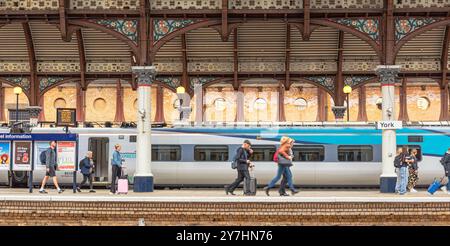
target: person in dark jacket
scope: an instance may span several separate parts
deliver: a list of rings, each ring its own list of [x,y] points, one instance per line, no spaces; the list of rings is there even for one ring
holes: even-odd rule
[[[444,192],[447,191],[450,195],[450,146],[447,151],[441,159],[440,161],[444,168],[445,172],[445,176],[447,176],[448,181],[446,185],[441,187]],[[446,186],[446,190],[445,188]]]
[[[406,147],[405,147],[401,149],[397,152],[401,152],[395,157],[400,159],[401,163],[400,167],[398,171],[398,176],[395,190],[401,195],[402,195],[406,194],[407,190],[408,180],[409,173],[408,175],[408,167],[412,160],[410,156]]]
[[[57,160],[55,148],[56,148],[56,141],[50,141],[49,145],[50,145],[48,149],[45,152],[45,163],[40,163],[44,165],[46,165],[46,172],[45,176],[42,181],[41,187],[39,191],[39,193],[45,194],[47,193],[44,188],[49,178],[51,177],[55,186],[57,189],[58,193],[61,193],[65,190],[63,190],[59,187],[58,182],[56,175],[57,165]]]
[[[245,140],[241,147],[240,146],[237,150],[236,158],[237,162],[237,177],[235,181],[231,184],[227,186],[225,186],[225,191],[227,195],[229,194],[234,195],[234,191],[238,186],[241,182],[245,180],[246,185],[243,187],[247,187],[248,190],[250,186],[250,176],[249,169],[250,161],[249,157],[253,152],[251,149],[251,143],[249,140]],[[249,195],[251,191],[247,190],[244,190],[244,195]]]
[[[412,149],[410,157],[411,157],[412,162],[410,162],[408,167],[409,171],[408,184],[408,188],[409,192],[414,193],[415,193],[418,191],[414,189],[417,183],[418,179],[418,166],[417,153],[417,149]]]
[[[80,161],[80,171],[83,176],[83,180],[77,188],[77,192],[81,192],[81,187],[88,181],[89,181],[90,191],[88,192],[94,193],[93,186],[93,173],[94,163],[92,158],[93,154],[92,151],[88,151],[85,158]]]

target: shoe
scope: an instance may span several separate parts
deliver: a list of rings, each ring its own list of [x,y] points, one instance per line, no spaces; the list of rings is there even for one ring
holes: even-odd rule
[[[60,189],[58,190],[58,194],[60,194],[64,192],[64,190]]]
[[[270,190],[271,189],[267,186],[263,188],[267,196],[270,196],[269,192]]]
[[[407,193],[405,192],[403,193],[399,193],[399,195],[405,195]]]
[[[280,193],[280,196],[289,196],[289,194],[285,192],[286,193]]]
[[[444,192],[447,192],[447,190],[446,186],[442,186],[440,189]]]
[[[228,195],[230,194],[234,196],[235,195],[237,194],[233,193],[233,191],[225,190],[227,196]]]
[[[413,188],[413,189],[410,190],[411,193],[417,193],[418,191]]]
[[[295,189],[292,189],[291,192],[292,195],[296,195],[295,194],[299,193],[299,190]]]
[[[80,192],[81,194],[81,189],[78,187],[76,188],[77,192]]]
[[[92,193],[96,193],[96,191],[95,190],[91,190],[88,192]]]
[[[48,192],[44,190],[39,190],[39,193],[44,194],[48,194]]]
[[[110,195],[114,195],[114,193],[113,192],[109,192]]]

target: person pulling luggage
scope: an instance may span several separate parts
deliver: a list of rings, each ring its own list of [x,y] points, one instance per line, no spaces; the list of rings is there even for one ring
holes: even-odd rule
[[[238,148],[235,156],[233,161],[235,161],[237,165],[236,170],[237,168],[237,178],[232,184],[225,186],[226,195],[230,194],[235,196],[234,191],[241,182],[245,181],[244,190],[244,195],[251,195],[249,190],[251,177],[250,178],[249,167],[250,163],[249,157],[253,152],[251,149],[251,143],[249,140],[245,140],[242,145],[242,146]]]

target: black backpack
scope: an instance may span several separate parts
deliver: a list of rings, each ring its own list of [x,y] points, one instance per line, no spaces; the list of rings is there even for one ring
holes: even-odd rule
[[[402,162],[403,156],[402,154],[399,155],[394,158],[394,167],[399,168],[402,166]]]
[[[42,164],[46,164],[46,154],[47,150],[46,150],[42,152],[41,153],[39,158],[41,163]]]
[[[232,169],[236,169],[238,164],[237,160],[238,156],[237,156],[239,152],[239,147],[236,151],[235,155],[234,155],[231,163],[231,167]]]

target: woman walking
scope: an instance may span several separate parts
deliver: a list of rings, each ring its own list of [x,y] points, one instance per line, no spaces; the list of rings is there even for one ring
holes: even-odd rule
[[[416,186],[418,179],[418,163],[416,155],[417,155],[417,149],[412,149],[411,154],[411,160],[409,163],[408,170],[409,168],[408,185],[408,189],[411,193],[415,193],[418,191],[413,188]]]
[[[292,178],[292,174],[289,168],[292,164],[293,155],[292,154],[292,150],[293,140],[285,136],[280,139],[280,146],[277,151],[278,167],[277,174],[271,181],[264,189],[267,195],[270,196],[269,192],[275,185],[280,179],[283,174],[285,174],[288,182],[288,185],[293,195],[299,192],[297,191],[293,185]]]

